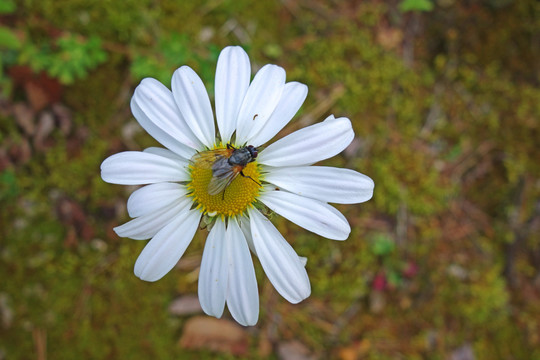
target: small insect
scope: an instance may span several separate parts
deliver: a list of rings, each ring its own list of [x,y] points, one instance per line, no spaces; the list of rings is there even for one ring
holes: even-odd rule
[[[263,186],[251,177],[244,174],[243,169],[251,162],[255,161],[258,154],[258,149],[251,145],[240,148],[234,148],[231,144],[227,144],[227,148],[211,150],[200,152],[194,155],[191,160],[193,166],[203,169],[212,169],[212,177],[208,186],[208,195],[215,195],[222,193],[222,199],[223,199],[227,188],[239,174],[244,177],[249,178],[260,186]]]

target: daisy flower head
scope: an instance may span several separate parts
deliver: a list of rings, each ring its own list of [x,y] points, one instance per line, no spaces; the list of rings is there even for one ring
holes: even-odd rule
[[[132,193],[127,202],[127,210],[132,220],[113,229],[120,236],[140,240],[150,239],[135,263],[134,274],[145,281],[156,281],[170,271],[185,252],[201,222],[211,224],[202,257],[198,286],[199,300],[205,313],[220,318],[226,303],[233,318],[242,325],[253,325],[258,321],[259,299],[256,279],[250,251],[258,257],[267,276],[277,291],[290,303],[298,303],[309,296],[311,290],[304,259],[298,255],[261,210],[267,208],[315,234],[334,240],[346,240],[351,230],[345,217],[328,203],[352,204],[367,201],[372,197],[374,184],[370,178],[353,170],[311,165],[340,153],[355,138],[349,118],[330,116],[324,121],[296,131],[269,145],[265,145],[293,118],[307,96],[307,86],[297,82],[286,82],[284,68],[270,64],[263,66],[250,82],[251,68],[248,56],[241,47],[227,47],[219,55],[215,77],[215,121],[209,96],[200,78],[189,66],[181,66],[172,76],[172,91],[153,78],[146,78],[137,86],[131,101],[131,110],[140,125],[165,148],[152,147],[141,151],[127,151],[110,156],[101,164],[101,176],[105,182],[127,185],[145,185]]]

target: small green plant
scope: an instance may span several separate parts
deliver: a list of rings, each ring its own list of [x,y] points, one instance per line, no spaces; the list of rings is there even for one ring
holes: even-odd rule
[[[0,2],[0,14],[9,14],[13,13],[16,9],[16,6],[14,1],[12,0],[4,0]]]
[[[375,255],[383,257],[387,256],[394,252],[395,248],[395,243],[393,239],[387,235],[383,234],[378,234],[373,237],[372,246],[372,251]]]
[[[6,64],[10,63],[10,58],[14,59],[14,51],[20,47],[20,41],[16,33],[11,29],[4,26],[0,26],[0,94],[5,96],[11,92],[11,82],[5,73],[4,68]],[[16,10],[16,6],[14,0],[4,0],[0,2],[0,15],[5,14],[11,14]]]
[[[62,83],[69,84],[73,82],[76,78],[82,78],[86,76],[88,71],[96,67],[107,59],[107,53],[101,48],[101,40],[97,37],[91,37],[85,40],[73,35],[68,35],[57,39],[58,52],[52,58],[51,65],[48,71],[50,75],[58,78]]]
[[[73,34],[66,34],[56,39],[53,44],[45,44],[37,45],[29,41],[24,42],[19,55],[19,63],[29,65],[34,72],[46,71],[49,75],[58,79],[62,83],[67,85],[71,84],[77,79],[84,78],[89,72],[107,59],[107,54],[102,48],[101,41],[98,37],[92,36],[86,39]]]
[[[5,73],[4,68],[7,64],[14,62],[16,51],[20,46],[20,42],[16,34],[10,29],[6,27],[0,26],[0,94],[5,95],[9,94],[11,90],[11,82]],[[0,13],[2,13],[2,9],[0,9]]]
[[[15,173],[11,170],[5,170],[0,173],[0,202],[5,201],[12,200],[18,196],[20,192]]]
[[[433,8],[433,3],[429,0],[404,0],[400,3],[399,7],[402,12],[410,12],[408,11],[417,12],[428,12],[432,10]]]
[[[10,29],[6,27],[0,26],[0,49],[3,50],[9,50],[18,49],[20,46],[20,41],[16,34]]]

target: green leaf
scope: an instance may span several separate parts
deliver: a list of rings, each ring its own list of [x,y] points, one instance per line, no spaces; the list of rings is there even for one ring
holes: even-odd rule
[[[404,0],[400,3],[399,7],[402,12],[415,11],[425,11],[423,12],[431,11],[433,8],[433,3],[429,0]]]
[[[6,170],[0,173],[0,200],[4,201],[5,200],[9,200],[14,198],[18,196],[19,192],[19,188],[17,184],[17,179],[15,173],[11,170]]]
[[[0,49],[18,49],[21,45],[21,43],[19,39],[14,32],[10,29],[6,27],[0,27]]]
[[[88,71],[95,68],[107,59],[107,53],[101,48],[101,40],[96,37],[92,37],[85,39],[73,34],[69,34],[57,39],[56,43],[58,50],[49,54],[50,62],[47,67],[47,71],[50,75],[59,79],[61,83],[68,85],[74,83],[76,79],[84,78],[88,75]]]
[[[1,1],[0,2],[0,14],[10,14],[12,13],[16,10],[16,6],[15,1],[11,0],[3,0]]]
[[[380,256],[384,256],[389,254],[393,252],[395,248],[395,244],[392,238],[384,234],[377,234],[373,239],[372,247],[372,251],[375,255]]]
[[[398,272],[392,270],[388,270],[386,271],[388,283],[394,286],[399,286],[402,284],[403,280],[401,276]]]

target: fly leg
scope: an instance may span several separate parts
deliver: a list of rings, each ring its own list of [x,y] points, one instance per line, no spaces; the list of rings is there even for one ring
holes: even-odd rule
[[[259,182],[255,180],[251,177],[244,174],[243,171],[240,171],[240,175],[245,178],[248,178],[253,181],[258,185],[262,187],[262,186]]]

